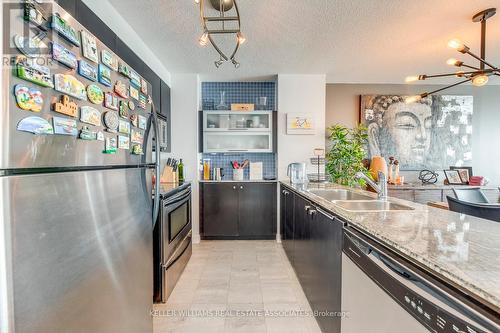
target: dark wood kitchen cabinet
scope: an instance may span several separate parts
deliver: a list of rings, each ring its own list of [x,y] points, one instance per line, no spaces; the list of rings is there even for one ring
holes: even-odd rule
[[[306,296],[313,311],[326,312],[341,312],[341,275],[342,241],[343,223],[337,218],[326,210],[287,188],[282,186],[280,190],[281,216],[280,221],[283,225],[282,241],[284,249],[294,269]],[[340,318],[333,316],[317,316],[317,321],[323,332],[340,332],[341,326]]]
[[[276,234],[276,183],[252,183],[248,182],[236,183],[223,183],[225,182],[213,183],[208,182],[200,184],[200,195],[201,207],[200,211],[201,229],[201,235],[202,239],[274,239]]]
[[[293,236],[294,228],[294,213],[293,209],[294,205],[294,193],[290,191],[285,188],[281,187],[280,192],[280,221],[281,239],[283,247],[288,258],[291,263],[293,260],[293,246],[294,240]]]

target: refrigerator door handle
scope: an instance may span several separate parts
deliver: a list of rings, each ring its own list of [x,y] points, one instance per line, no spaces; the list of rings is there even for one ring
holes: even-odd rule
[[[152,109],[151,111],[152,115],[152,126],[154,126],[155,158],[155,183],[154,190],[153,213],[153,229],[155,225],[159,214],[160,196],[159,192],[160,178],[160,150],[158,137],[159,135],[158,118],[156,113],[156,109],[153,101],[151,99],[151,103]]]

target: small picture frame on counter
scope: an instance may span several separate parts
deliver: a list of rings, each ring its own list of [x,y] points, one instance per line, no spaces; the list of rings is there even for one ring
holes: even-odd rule
[[[444,170],[445,175],[448,183],[450,185],[463,185],[464,183],[462,179],[458,170]]]
[[[473,176],[472,167],[467,167],[463,166],[457,167],[459,166],[450,166],[450,170],[455,170],[459,172],[461,180],[462,180],[463,184],[469,184],[469,178]]]

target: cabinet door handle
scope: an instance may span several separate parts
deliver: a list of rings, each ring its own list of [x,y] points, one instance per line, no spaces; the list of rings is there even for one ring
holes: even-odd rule
[[[233,190],[237,189],[236,188],[236,186],[233,186]]]
[[[308,212],[309,215],[312,216],[316,214],[318,212],[314,209],[310,209]]]
[[[240,189],[244,189],[244,187],[242,186],[240,186]]]
[[[309,211],[311,208],[311,206],[307,205],[305,207],[305,211],[308,212],[309,212]]]

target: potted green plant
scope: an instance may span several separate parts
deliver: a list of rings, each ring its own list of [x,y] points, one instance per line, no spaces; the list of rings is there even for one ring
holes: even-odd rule
[[[358,180],[354,177],[357,172],[361,171],[370,177],[368,170],[363,163],[366,153],[365,149],[368,139],[367,128],[361,124],[352,129],[342,125],[337,124],[331,126],[327,129],[329,133],[328,139],[329,139],[328,150],[326,154],[326,172],[330,175],[332,182],[352,187],[358,185],[365,186],[364,180]]]

